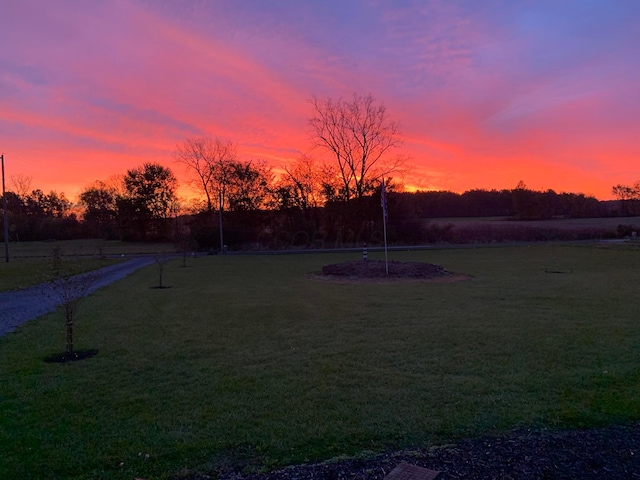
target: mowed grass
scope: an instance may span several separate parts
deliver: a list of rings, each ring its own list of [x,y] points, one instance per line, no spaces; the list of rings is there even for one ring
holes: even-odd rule
[[[92,239],[81,239],[77,240],[49,241],[17,242],[9,242],[10,261],[16,259],[50,257],[56,247],[65,256],[104,256],[146,254],[154,254],[160,252],[173,252],[176,248],[174,244],[165,242],[161,243],[141,242],[127,242],[116,240]],[[4,249],[2,258],[4,261]]]
[[[30,258],[14,259],[7,263],[0,263],[0,292],[11,290],[17,290],[49,281],[56,276],[56,271],[60,271],[63,275],[81,273],[87,271],[95,270],[122,261],[119,259],[103,259],[96,257],[62,257],[59,270],[55,270],[53,258]]]
[[[9,250],[9,262],[5,261],[4,252],[0,262],[0,291],[19,289],[34,285],[45,281],[52,275],[55,251],[59,255],[67,271],[71,268],[75,272],[94,270],[120,261],[132,255],[147,254],[156,254],[162,252],[175,252],[175,246],[167,243],[139,243],[116,241],[107,241],[99,239],[44,242],[11,242]]]
[[[322,265],[358,258],[352,254],[311,254],[283,256],[219,256],[170,262],[164,273],[168,289],[155,289],[158,271],[152,266],[90,296],[81,306],[76,325],[76,348],[98,348],[97,357],[71,364],[46,364],[43,358],[64,348],[62,313],[45,316],[0,339],[0,478],[161,478],[195,469],[212,472],[237,468],[252,470],[417,445],[438,444],[466,437],[521,428],[576,428],[629,422],[640,418],[640,333],[638,289],[640,252],[636,247],[536,246],[390,253],[391,259],[439,263],[451,271],[471,274],[471,280],[448,283],[339,284],[309,279],[307,274],[321,270]]]

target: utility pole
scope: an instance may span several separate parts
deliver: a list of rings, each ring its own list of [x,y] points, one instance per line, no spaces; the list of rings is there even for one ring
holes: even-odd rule
[[[9,262],[8,225],[8,214],[6,194],[5,187],[4,159],[4,155],[0,154],[1,163],[2,167],[2,186],[3,206],[4,228],[5,257],[7,263]]]

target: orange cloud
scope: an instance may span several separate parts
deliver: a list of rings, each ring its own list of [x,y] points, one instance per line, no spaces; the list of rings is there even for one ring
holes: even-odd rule
[[[406,7],[376,2],[356,17],[328,2],[304,2],[286,7],[255,2],[246,7],[206,2],[191,4],[171,1],[144,5],[136,0],[123,0],[111,4],[89,3],[70,9],[38,1],[12,3],[0,22],[0,40],[14,47],[3,54],[3,70],[0,74],[0,147],[4,151],[9,172],[33,175],[35,187],[63,190],[71,196],[93,180],[105,178],[147,161],[159,161],[181,173],[171,157],[176,144],[193,135],[221,136],[237,142],[241,156],[265,159],[276,168],[310,147],[307,131],[310,95],[344,97],[369,92],[386,104],[390,116],[400,122],[411,166],[403,181],[413,188],[461,191],[474,188],[512,188],[522,179],[532,188],[582,192],[609,199],[612,185],[640,180],[639,101],[636,94],[639,65],[634,47],[640,39],[633,19],[638,7],[624,4],[600,10],[596,5],[551,8],[533,4],[517,9],[506,4],[497,15],[473,3],[465,5],[436,0]]]

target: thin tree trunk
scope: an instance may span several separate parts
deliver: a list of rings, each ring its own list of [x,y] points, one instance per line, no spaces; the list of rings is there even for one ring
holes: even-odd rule
[[[66,326],[66,352],[69,353],[73,353],[73,348],[74,350],[73,343],[73,320],[72,316],[68,316],[70,317],[67,317]]]

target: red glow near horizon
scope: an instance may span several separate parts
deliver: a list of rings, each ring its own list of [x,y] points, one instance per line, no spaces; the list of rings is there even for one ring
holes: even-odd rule
[[[170,0],[161,6],[128,0],[107,5],[85,4],[70,10],[32,0],[9,5],[0,21],[0,41],[14,48],[2,54],[4,67],[0,74],[0,149],[4,153],[9,190],[12,175],[32,176],[32,187],[63,192],[72,199],[87,185],[151,161],[171,167],[184,185],[180,194],[190,197],[184,170],[172,160],[176,145],[191,136],[217,136],[234,141],[242,158],[261,158],[277,170],[302,153],[311,153],[307,127],[310,97],[349,97],[354,93],[371,93],[386,105],[389,117],[399,122],[405,139],[403,153],[409,157],[407,172],[397,180],[411,190],[513,189],[521,179],[532,189],[582,193],[610,199],[612,185],[640,180],[640,98],[637,94],[640,61],[634,49],[640,35],[632,20],[640,11],[635,4],[609,6],[575,5],[557,7],[505,5],[496,16],[472,2],[456,5],[440,0],[404,10],[394,5],[368,5],[355,24],[348,11],[331,4],[300,3],[294,7],[248,0],[242,7],[217,3],[188,5]]]

